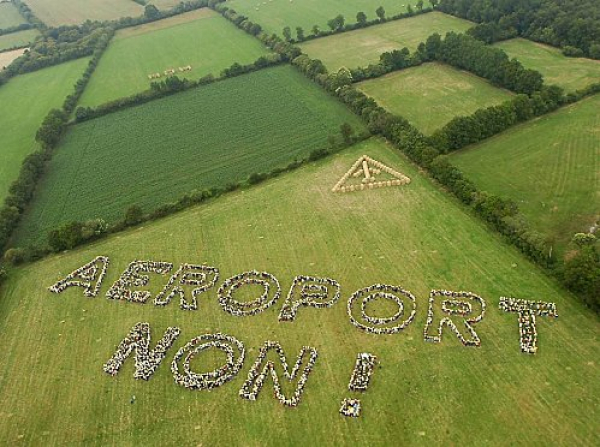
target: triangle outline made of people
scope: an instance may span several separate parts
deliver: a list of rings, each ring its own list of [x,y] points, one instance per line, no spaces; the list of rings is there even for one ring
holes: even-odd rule
[[[362,155],[342,177],[333,188],[331,192],[343,192],[360,191],[368,189],[378,188],[388,186],[402,186],[410,183],[410,178],[403,174],[366,155]],[[359,176],[362,170],[362,180],[360,184],[354,185],[345,185],[349,178]],[[395,178],[391,180],[377,180],[376,178],[382,171]]]

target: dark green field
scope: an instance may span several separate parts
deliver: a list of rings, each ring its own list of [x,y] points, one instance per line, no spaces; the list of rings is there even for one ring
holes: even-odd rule
[[[359,120],[341,104],[332,99],[293,69],[287,66],[262,71],[192,90],[84,123],[72,128],[53,158],[37,195],[17,234],[15,245],[44,241],[48,230],[66,222],[100,217],[112,222],[122,217],[127,206],[137,204],[149,211],[164,203],[174,201],[186,193],[243,181],[252,173],[268,172],[277,167],[284,167],[293,160],[305,158],[313,150],[327,146],[328,135],[339,135],[340,124],[348,122],[357,130],[364,129]]]
[[[7,445],[173,445],[248,446],[315,445],[565,445],[599,445],[600,435],[594,417],[600,410],[600,357],[599,320],[570,295],[563,291],[419,173],[393,149],[377,141],[370,141],[252,189],[239,192],[69,253],[57,255],[15,271],[0,292],[0,333],[6,334],[0,372],[0,437]],[[301,274],[334,277],[342,286],[341,301],[329,309],[300,308],[295,322],[278,323],[277,318],[283,299],[259,316],[235,318],[220,309],[214,289],[200,296],[198,311],[181,311],[176,301],[165,307],[108,300],[103,295],[130,261],[134,259],[211,264],[221,269],[221,280],[250,269],[266,270],[278,277],[285,297],[294,276]],[[196,335],[219,331],[238,337],[246,345],[246,363],[233,382],[212,391],[188,391],[175,384],[169,366],[175,352]],[[319,356],[297,409],[286,408],[274,398],[270,379],[255,402],[243,400],[237,394],[265,340],[280,341],[291,364],[304,344],[318,348]],[[399,284],[417,296],[417,319],[399,335],[368,335],[350,325],[345,304],[354,291],[375,283]],[[488,301],[486,317],[474,327],[483,342],[480,348],[464,348],[446,328],[440,345],[423,342],[428,292],[433,288],[473,291]],[[154,344],[168,326],[178,326],[183,332],[149,382],[133,379],[133,359],[129,359],[117,377],[107,376],[101,369],[135,322],[150,322]],[[343,194],[330,192],[333,185],[363,153],[411,177],[410,185]],[[538,317],[539,351],[535,356],[520,353],[517,315],[500,312],[497,305],[502,295],[557,302],[559,319]],[[110,256],[111,263],[100,297],[89,299],[75,287],[57,296],[47,290],[56,280],[99,255]],[[358,352],[373,352],[380,360],[366,393],[348,392],[348,383]],[[359,397],[364,413],[359,419],[344,418],[337,412],[344,397]],[[219,365],[205,352],[191,366],[201,372]],[[156,293],[167,280],[152,274],[148,290]],[[372,312],[385,312],[385,307],[373,302]]]

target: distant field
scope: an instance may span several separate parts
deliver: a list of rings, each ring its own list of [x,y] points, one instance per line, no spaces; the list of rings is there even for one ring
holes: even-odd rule
[[[49,26],[56,26],[68,24],[79,24],[84,22],[88,19],[93,20],[110,20],[128,16],[135,17],[142,15],[144,10],[143,6],[131,0],[27,0],[27,4],[37,17]]]
[[[377,141],[370,141],[275,180],[87,246],[15,270],[0,291],[0,327],[4,345],[0,370],[0,437],[8,445],[109,445],[300,446],[359,445],[520,445],[524,443],[559,446],[599,445],[600,437],[593,415],[598,414],[600,390],[600,321],[575,298],[558,289],[556,285],[427,180],[395,150]],[[134,259],[211,264],[221,269],[220,285],[226,278],[250,269],[267,270],[279,279],[284,296],[272,307],[258,316],[238,318],[222,311],[214,289],[199,296],[199,311],[181,311],[175,301],[164,307],[107,300],[103,294]],[[239,338],[246,346],[246,363],[232,382],[212,391],[189,391],[175,384],[169,367],[176,351],[194,336],[221,331]],[[272,380],[268,379],[256,402],[242,400],[237,394],[265,340],[280,341],[291,365],[302,345],[314,346],[320,353],[297,409],[284,408],[273,396]],[[377,283],[401,285],[417,296],[416,320],[400,334],[379,336],[363,333],[351,325],[345,310],[348,297],[356,290]],[[440,344],[423,342],[428,292],[434,288],[478,292],[488,303],[485,319],[474,326],[482,341],[481,348],[464,348],[447,328]],[[107,376],[101,369],[135,322],[150,322],[153,346],[169,325],[181,328],[181,335],[149,382],[133,379],[133,358],[128,359],[117,377]],[[294,277],[301,274],[335,278],[341,285],[341,300],[330,309],[300,308],[295,322],[278,323],[277,316]],[[410,185],[344,194],[331,193],[330,188],[363,153],[411,177]],[[537,317],[539,352],[534,356],[520,353],[517,315],[500,312],[497,305],[502,295],[556,302],[560,318]],[[56,296],[47,291],[47,286],[100,254],[109,256],[111,263],[99,297],[87,299],[77,287]],[[348,383],[358,352],[373,352],[380,361],[365,393],[348,392]],[[360,397],[364,412],[358,420],[341,417],[338,411],[343,397]],[[191,363],[195,371],[209,371],[210,350]],[[152,274],[147,289],[156,294],[167,280]],[[372,312],[384,311],[382,303],[373,303]],[[292,387],[283,379],[284,393]]]
[[[342,67],[353,68],[379,62],[379,56],[384,52],[407,47],[412,51],[432,34],[436,32],[442,35],[449,31],[464,32],[474,25],[470,22],[438,12],[433,12],[415,17],[389,22],[384,24],[363,29],[312,40],[300,45],[304,52],[314,59],[319,59],[327,66],[330,71],[336,71]]]
[[[163,10],[167,10],[177,5],[183,1],[181,0],[151,0],[147,3],[150,4],[155,5],[158,9]]]
[[[24,218],[16,243],[21,246],[31,242],[45,242],[47,231],[65,222],[100,217],[112,222],[123,216],[127,207],[135,203],[149,211],[164,203],[176,200],[191,190],[225,186],[229,183],[243,181],[252,173],[269,171],[276,167],[285,166],[295,159],[306,157],[312,150],[326,146],[328,135],[339,135],[340,124],[348,121],[356,130],[363,129],[361,122],[344,106],[328,96],[289,65],[254,73],[185,92],[75,126],[65,137],[64,142],[55,154],[29,214]]]
[[[416,126],[422,133],[429,134],[441,127],[456,116],[468,115],[483,107],[499,104],[509,99],[512,95],[507,91],[494,87],[486,81],[467,72],[457,70],[449,66],[436,63],[430,63],[393,73],[382,77],[357,84],[359,89],[375,99],[380,105],[392,112],[403,116]]]
[[[27,22],[21,15],[16,7],[10,2],[0,3],[0,30],[20,25]]]
[[[575,232],[586,232],[600,217],[600,113],[600,96],[597,95],[528,124],[523,124],[453,156],[453,162],[482,189],[511,198],[516,201],[533,226],[555,244],[555,248],[562,250]]]
[[[600,83],[600,61],[582,58],[565,57],[559,49],[524,39],[519,38],[501,42],[495,45],[503,50],[512,58],[516,58],[527,68],[534,69],[542,73],[546,84],[555,84],[561,86],[568,92],[583,88],[592,83]]]
[[[260,43],[210,9],[203,9],[138,27],[130,28],[118,32],[103,56],[79,103],[84,106],[94,106],[148,89],[152,81],[148,79],[148,75],[157,72],[163,73],[167,69],[190,65],[193,70],[185,72],[177,72],[177,76],[198,79],[210,73],[217,75],[224,69],[236,62],[247,65],[268,52]]]
[[[248,17],[254,22],[259,23],[267,32],[281,34],[284,27],[289,25],[294,36],[296,27],[303,27],[306,34],[310,34],[314,25],[318,25],[321,30],[328,29],[327,22],[340,14],[344,16],[347,23],[356,23],[356,16],[358,12],[364,12],[369,20],[377,18],[375,11],[379,6],[383,6],[388,16],[406,12],[409,2],[414,6],[417,0],[381,0],[374,2],[370,0],[280,0],[261,1],[257,0],[233,0],[227,2],[227,6]],[[425,5],[429,7],[429,2],[425,0]]]
[[[0,52],[0,71],[1,71],[11,64],[14,60],[23,55],[26,49],[17,49],[8,51]]]
[[[4,50],[16,47],[22,47],[27,45],[33,41],[39,34],[38,30],[33,29],[27,30],[8,34],[0,37],[0,52]]]
[[[87,59],[80,59],[13,78],[0,88],[0,201],[3,201],[10,185],[17,177],[23,159],[38,147],[34,139],[36,132],[44,118],[50,109],[60,107],[65,97],[72,92],[74,83],[81,75],[87,63]]]

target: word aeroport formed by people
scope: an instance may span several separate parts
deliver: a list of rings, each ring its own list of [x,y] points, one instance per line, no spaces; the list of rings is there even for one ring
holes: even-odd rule
[[[180,297],[180,309],[189,311],[198,310],[197,297],[214,287],[219,280],[219,270],[214,267],[184,263],[173,273],[173,264],[168,262],[145,261],[135,260],[129,265],[106,293],[106,298],[143,304],[148,302],[152,295],[149,291],[131,289],[146,287],[150,281],[149,272],[163,276],[171,274],[162,291],[153,298],[156,306],[167,306],[175,295]],[[359,290],[351,295],[347,303],[347,312],[352,326],[371,334],[394,334],[403,330],[413,322],[417,310],[416,297],[411,293],[396,285],[375,284]],[[486,310],[486,301],[472,292],[440,290],[433,290],[430,294],[424,334],[424,341],[440,343],[444,326],[448,327],[465,347],[481,347],[481,341],[473,326],[483,320]],[[281,286],[277,278],[268,272],[249,271],[234,276],[224,281],[218,290],[218,301],[225,312],[237,317],[251,316],[261,313],[275,304],[281,295]],[[328,308],[337,303],[341,294],[340,284],[334,279],[300,275],[294,278],[278,317],[280,322],[293,322],[300,307]],[[535,315],[557,317],[556,304],[501,297],[500,310],[518,313],[521,352],[535,354],[537,350],[537,332]],[[109,257],[99,256],[77,269],[50,287],[50,292],[61,293],[70,287],[82,287],[86,296],[92,298],[98,295],[109,264]],[[399,310],[389,317],[373,316],[369,311],[369,307],[378,300],[386,300],[395,304]],[[249,285],[260,285],[264,292],[256,299],[242,302],[235,299],[236,292]],[[212,380],[208,377],[195,379],[203,383]],[[157,360],[153,357],[149,361],[151,367]],[[222,343],[218,339],[210,343]],[[191,293],[183,287],[192,288]],[[248,396],[253,394],[249,389]]]

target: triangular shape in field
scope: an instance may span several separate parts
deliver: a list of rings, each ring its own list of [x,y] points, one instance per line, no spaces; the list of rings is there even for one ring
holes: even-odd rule
[[[389,186],[400,186],[410,183],[410,178],[401,173],[396,171],[380,162],[373,159],[366,155],[363,155],[357,160],[332,189],[333,192],[344,192],[359,191]]]

